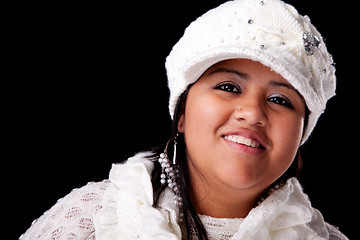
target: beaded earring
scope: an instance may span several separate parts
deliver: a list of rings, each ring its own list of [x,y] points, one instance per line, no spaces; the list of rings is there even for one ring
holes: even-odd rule
[[[165,148],[164,152],[160,154],[158,161],[161,164],[162,172],[160,176],[160,181],[163,186],[167,185],[172,191],[175,194],[173,198],[174,200],[174,204],[178,206],[182,206],[182,200],[180,188],[179,189],[177,180],[179,176],[179,171],[178,167],[176,163],[176,147],[178,138],[178,134],[176,134],[176,136],[168,141]],[[169,143],[173,141],[174,143],[174,151],[173,156],[172,163],[169,161],[168,152]]]

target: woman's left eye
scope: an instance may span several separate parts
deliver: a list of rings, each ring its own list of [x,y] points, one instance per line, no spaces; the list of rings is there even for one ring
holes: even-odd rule
[[[240,93],[240,88],[237,84],[233,83],[221,83],[217,85],[216,85],[215,89],[217,89],[228,92],[233,93]]]
[[[293,109],[293,105],[291,104],[290,99],[289,101],[286,97],[278,96],[273,96],[269,98],[268,97],[268,101],[273,103],[287,107]]]

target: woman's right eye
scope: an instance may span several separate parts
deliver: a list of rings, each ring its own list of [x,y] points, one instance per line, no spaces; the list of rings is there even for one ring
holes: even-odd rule
[[[217,89],[228,92],[233,93],[239,93],[241,92],[240,89],[239,85],[235,83],[231,82],[225,82],[221,83],[217,85],[216,85],[215,89]]]

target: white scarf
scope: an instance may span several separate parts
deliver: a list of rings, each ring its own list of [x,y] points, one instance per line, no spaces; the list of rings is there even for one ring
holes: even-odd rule
[[[178,221],[179,211],[172,201],[172,193],[169,189],[165,191],[159,208],[153,208],[153,190],[151,180],[151,173],[154,167],[153,163],[144,157],[150,153],[140,153],[131,158],[124,164],[114,164],[110,172],[110,179],[112,183],[105,192],[102,208],[95,218],[96,239],[101,240],[138,239],[147,240],[181,240],[181,231]],[[241,224],[237,233],[230,239],[253,240],[259,240],[274,239],[278,240],[303,239],[328,239],[329,235],[322,216],[319,211],[313,209],[307,196],[303,192],[298,180],[291,177],[282,188],[274,192],[256,208],[252,209]]]

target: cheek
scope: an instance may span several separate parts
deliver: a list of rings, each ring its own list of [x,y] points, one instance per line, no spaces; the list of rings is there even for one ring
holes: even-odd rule
[[[225,115],[224,114],[224,110],[221,108],[221,104],[212,97],[205,94],[198,94],[195,96],[189,94],[187,101],[185,112],[185,120],[184,125],[185,135],[188,141],[192,142],[198,142],[200,143],[209,140],[208,136],[215,133],[217,128],[221,121],[221,116]]]
[[[199,166],[205,164],[200,161],[208,160],[211,156],[209,149],[212,149],[216,143],[216,138],[214,138],[217,130],[228,117],[227,110],[219,99],[209,94],[196,92],[196,89],[192,89],[189,93],[186,105],[184,125],[184,131],[187,150],[189,156],[193,162]]]
[[[285,172],[294,160],[302,138],[303,128],[303,116],[296,114],[288,114],[290,115],[282,118],[278,117],[272,121],[271,127],[269,131],[270,133],[273,144],[272,159],[272,164],[275,165],[280,166],[279,171]]]
[[[276,129],[273,134],[274,134],[274,138],[276,142],[277,141],[286,148],[291,147],[289,146],[293,147],[298,148],[299,145],[302,137],[303,129],[303,119],[304,118],[299,115],[295,114],[296,115],[285,118],[276,120]]]

